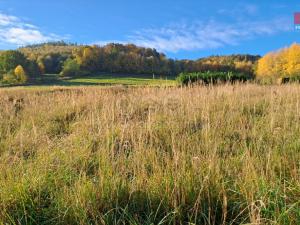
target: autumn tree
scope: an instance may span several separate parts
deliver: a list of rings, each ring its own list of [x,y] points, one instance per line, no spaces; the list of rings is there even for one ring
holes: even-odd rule
[[[292,44],[289,48],[285,48],[275,52],[268,53],[258,61],[257,72],[257,78],[262,79],[268,79],[273,80],[285,78],[294,79],[298,79],[300,76],[300,44]]]
[[[14,51],[10,50],[11,51],[7,51],[1,52],[0,57],[0,71],[3,73],[7,73],[10,71],[15,69],[18,65],[22,65],[24,68],[28,62],[26,58],[22,53],[18,51]]]
[[[28,58],[35,61],[38,65],[40,73],[59,73],[64,70],[65,62],[70,59],[75,59],[77,65],[84,74],[95,74],[103,72],[114,73],[143,74],[153,74],[161,76],[167,75],[170,76],[175,76],[182,72],[204,72],[208,71],[223,72],[240,72],[253,75],[254,68],[260,56],[246,55],[212,56],[195,60],[175,60],[168,58],[165,54],[161,53],[154,49],[150,48],[139,47],[133,44],[121,44],[113,43],[102,46],[74,45],[61,42],[49,43],[34,45],[18,49]],[[26,66],[19,63],[21,65],[28,71]],[[68,61],[67,66],[72,65]]]
[[[257,73],[257,77],[260,79],[269,79],[278,77],[278,72],[274,66],[276,64],[276,60],[278,57],[276,53],[270,53],[266,55],[258,61]]]
[[[6,80],[13,81],[12,83],[14,83],[14,79],[17,77],[18,82],[22,82],[23,83],[27,81],[27,76],[32,77],[34,77],[40,75],[40,71],[39,71],[37,63],[35,61],[27,59],[25,55],[22,53],[18,51],[4,51],[0,53],[0,73],[2,74],[3,80],[5,76],[6,77],[10,78]]]
[[[27,75],[24,69],[21,65],[19,65],[15,68],[14,73],[15,75],[17,80],[21,83],[26,83],[28,79]]]
[[[286,69],[287,67],[287,72],[290,78],[291,77],[300,76],[300,45],[298,44],[294,44],[290,46],[286,55],[287,59],[287,64]]]
[[[39,69],[39,70],[41,74],[45,74],[46,73],[46,69],[44,63],[40,60],[39,62],[38,60],[38,64],[37,62]]]

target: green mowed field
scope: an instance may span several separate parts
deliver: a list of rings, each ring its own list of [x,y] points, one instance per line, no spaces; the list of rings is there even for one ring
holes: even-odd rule
[[[81,78],[77,78],[64,81],[68,84],[74,85],[79,84],[88,85],[92,84],[93,85],[143,85],[160,86],[162,85],[171,86],[175,85],[175,81],[174,78],[170,79],[166,78],[152,78],[145,76],[146,77],[124,76],[113,76],[111,75],[107,76],[104,75],[100,76],[93,76]]]
[[[40,88],[52,86],[66,86],[70,87],[75,86],[115,86],[119,85],[132,86],[175,86],[176,84],[175,77],[158,76],[146,75],[134,75],[106,74],[86,76],[82,77],[70,78],[62,78],[55,74],[46,74],[37,79],[34,80],[29,84],[20,87],[32,88],[37,89],[35,88]]]

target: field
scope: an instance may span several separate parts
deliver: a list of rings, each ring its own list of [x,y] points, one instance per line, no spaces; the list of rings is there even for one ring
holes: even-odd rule
[[[29,86],[35,86],[33,85],[41,86],[39,85],[48,86],[54,86],[52,85],[61,86],[78,86],[82,85],[87,86],[87,85],[92,86],[107,86],[116,85],[137,86],[172,86],[176,85],[175,77],[165,77],[149,75],[138,75],[116,74],[104,74],[89,76],[81,76],[83,77],[65,79],[59,78],[59,76],[55,74],[47,74],[38,79]]]
[[[54,74],[45,74],[38,78],[32,80],[28,83],[24,85],[24,87],[38,89],[42,87],[44,88],[56,86],[70,87],[75,86],[73,87],[84,86],[117,86],[115,85],[123,86],[154,86],[158,87],[158,86],[162,87],[173,86],[177,85],[177,82],[175,81],[175,77],[171,76],[164,76],[142,75],[115,74],[105,74],[85,76],[72,78],[62,78],[58,76],[60,75]],[[21,86],[19,85],[4,85],[0,83],[0,87],[11,86]]]
[[[177,224],[300,224],[300,85],[262,86],[251,84],[240,85],[202,86],[191,88],[163,87],[76,87],[70,88],[60,87],[43,89],[5,88],[0,89],[0,224]]]

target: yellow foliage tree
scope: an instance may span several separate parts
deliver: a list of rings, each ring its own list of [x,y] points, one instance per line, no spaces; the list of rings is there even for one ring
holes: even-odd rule
[[[17,80],[21,83],[26,83],[28,79],[28,78],[24,69],[21,65],[19,65],[15,68],[14,73],[15,75]]]
[[[83,54],[83,58],[86,59],[90,59],[88,58],[92,57],[93,53],[92,49],[90,47],[86,47],[85,49],[84,47]]]
[[[269,78],[276,77],[278,76],[277,71],[276,71],[274,66],[276,62],[276,58],[278,58],[276,55],[276,53],[268,53],[268,54],[261,58],[258,63],[257,72],[257,76],[260,78]]]
[[[272,52],[267,54],[258,61],[257,72],[257,78],[262,79],[266,78],[268,79],[289,78],[300,77],[300,44],[292,44],[289,48],[285,48],[280,50],[276,52]]]
[[[75,55],[75,58],[78,64],[80,65],[84,65],[93,55],[93,51],[91,47],[85,47],[83,50],[77,49],[74,51],[73,50],[73,55]]]
[[[288,55],[289,49],[287,48],[285,48],[276,53],[275,61],[274,62],[273,66],[274,66],[273,70],[277,73],[279,78],[283,78],[288,76],[287,65],[288,67]]]
[[[45,74],[46,69],[44,63],[40,61],[39,63],[38,61],[38,66],[41,73],[41,74]]]
[[[289,77],[300,76],[300,45],[296,44],[294,44],[288,49],[287,60],[287,70]]]
[[[234,62],[235,67],[237,70],[246,71],[250,73],[252,73],[253,67],[252,63],[249,61],[238,61]]]

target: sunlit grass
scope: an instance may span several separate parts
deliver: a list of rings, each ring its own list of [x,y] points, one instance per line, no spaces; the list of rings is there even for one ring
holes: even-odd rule
[[[104,85],[133,85],[138,86],[136,85],[163,86],[172,86],[176,85],[176,81],[174,79],[154,78],[133,77],[127,76],[129,77],[108,76],[95,76],[97,77],[91,76],[93,77],[71,79],[66,81],[66,84],[71,83],[76,86],[76,83],[81,84],[92,84],[97,85],[95,84]]]
[[[34,88],[30,89],[18,88],[0,88],[0,224],[184,224],[300,224],[300,218],[300,86],[295,85],[275,86],[241,85],[224,85],[224,86],[184,88],[168,87],[161,88],[141,87],[70,87]]]

